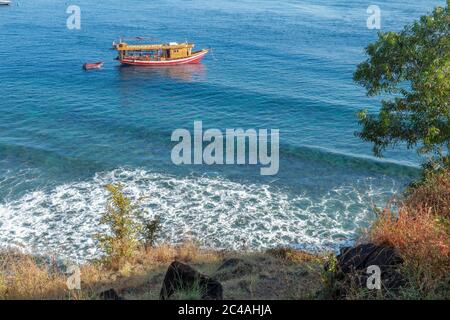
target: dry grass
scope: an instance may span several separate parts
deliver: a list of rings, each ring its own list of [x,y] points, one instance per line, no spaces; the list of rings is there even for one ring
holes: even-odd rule
[[[429,173],[420,183],[406,191],[404,204],[410,208],[422,208],[420,207],[428,208],[432,214],[444,217],[450,220],[450,169],[444,169],[441,171],[433,174]]]
[[[35,258],[14,252],[6,252],[1,255],[0,260],[1,261],[0,272],[1,283],[0,298],[5,299],[45,299],[51,297],[63,297],[66,293],[64,288],[65,280],[57,275],[48,267],[39,266],[36,262]]]
[[[419,298],[423,294],[427,295],[443,283],[447,283],[450,272],[450,175],[448,170],[435,175],[427,177],[422,183],[407,192],[404,199],[395,211],[388,207],[383,210],[370,230],[369,237],[372,242],[392,246],[398,249],[405,261],[405,273],[410,279],[411,284],[415,285],[421,291]]]
[[[142,249],[119,270],[110,268],[100,262],[90,263],[81,266],[81,290],[68,290],[67,285],[68,275],[54,262],[12,251],[0,252],[0,299],[97,299],[100,292],[112,288],[128,299],[158,299],[164,275],[170,263],[175,260],[188,263],[201,272],[214,277],[222,276],[221,282],[224,288],[224,298],[229,299],[258,298],[273,299],[283,298],[288,299],[311,298],[320,286],[320,273],[321,265],[317,264],[311,255],[295,250],[279,250],[275,252],[289,252],[289,255],[259,252],[216,251],[202,249],[190,242],[178,246],[162,245],[154,248]],[[223,262],[230,258],[236,258],[244,261],[244,267],[238,270],[234,268],[217,271]]]
[[[430,270],[437,275],[444,275],[450,271],[450,236],[448,228],[442,221],[440,217],[433,214],[431,208],[426,207],[412,208],[405,206],[401,206],[398,211],[398,214],[393,214],[391,209],[385,209],[374,226],[371,232],[371,238],[374,243],[383,244],[398,248],[405,260],[412,265],[417,267],[421,266]]]
[[[68,290],[67,281],[68,275],[63,273],[60,266],[53,262],[45,261],[41,258],[23,254],[15,251],[5,251],[0,254],[0,299],[83,299],[94,297],[103,290],[113,287],[118,289],[140,281],[151,271],[170,264],[174,259],[187,262],[193,261],[197,262],[216,261],[220,259],[220,255],[211,251],[201,250],[193,244],[187,243],[179,246],[169,246],[165,245],[149,250],[142,249],[127,263],[118,271],[108,268],[100,263],[90,263],[80,267],[81,275],[81,290]]]
[[[286,262],[299,263],[319,262],[323,263],[325,261],[325,257],[321,257],[307,252],[287,247],[281,247],[277,248],[269,249],[265,252],[281,260]]]

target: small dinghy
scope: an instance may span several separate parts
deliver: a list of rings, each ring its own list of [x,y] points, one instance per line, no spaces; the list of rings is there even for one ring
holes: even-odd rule
[[[9,0],[0,0],[0,5],[10,5],[11,3],[11,1]]]
[[[83,67],[85,70],[100,69],[103,67],[104,63],[102,62],[97,62],[95,63],[85,63],[83,66]]]

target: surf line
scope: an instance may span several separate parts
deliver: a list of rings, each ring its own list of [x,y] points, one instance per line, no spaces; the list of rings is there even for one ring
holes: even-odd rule
[[[171,142],[179,142],[172,148],[171,155],[171,159],[174,164],[179,165],[184,164],[229,165],[240,164],[261,165],[260,172],[261,175],[276,175],[279,170],[279,129],[226,129],[224,133],[220,130],[215,128],[206,129],[203,133],[203,125],[202,121],[194,121],[194,127],[193,134],[187,129],[180,128],[173,131],[171,137]]]

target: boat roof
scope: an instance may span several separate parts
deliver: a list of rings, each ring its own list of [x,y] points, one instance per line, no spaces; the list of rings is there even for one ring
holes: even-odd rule
[[[119,51],[136,51],[151,50],[168,49],[172,49],[193,48],[195,44],[189,43],[185,43],[177,44],[179,43],[161,44],[140,44],[134,45],[128,44],[124,42],[119,42],[121,43],[115,44],[115,49]]]

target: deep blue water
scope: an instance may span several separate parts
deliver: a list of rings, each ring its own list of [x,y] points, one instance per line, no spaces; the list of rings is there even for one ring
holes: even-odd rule
[[[0,246],[11,245],[78,258],[88,258],[97,254],[92,236],[98,229],[98,218],[104,207],[106,194],[102,187],[107,182],[123,182],[130,197],[139,199],[150,215],[161,214],[164,224],[164,239],[175,242],[191,237],[208,246],[261,248],[279,245],[295,245],[311,249],[332,249],[354,238],[373,219],[372,204],[382,205],[416,176],[419,160],[414,152],[401,147],[386,153],[383,161],[372,158],[370,145],[353,136],[358,127],[355,112],[362,108],[378,110],[378,99],[366,98],[364,90],[351,81],[356,64],[364,60],[364,47],[376,38],[377,31],[366,28],[367,7],[374,3],[381,7],[382,31],[396,30],[445,2],[425,0],[409,1],[275,1],[206,1],[171,0],[167,1],[74,1],[81,9],[81,30],[67,30],[66,25],[68,2],[46,0],[16,1],[9,7],[0,7],[0,205]],[[274,128],[280,130],[280,170],[277,176],[261,177],[258,166],[175,166],[170,160],[172,130],[179,128],[193,129],[193,120],[202,120],[204,128]],[[114,60],[116,53],[110,49],[112,41],[121,36],[142,36],[159,38],[158,42],[190,40],[199,48],[213,47],[201,64],[156,69],[121,67]],[[80,67],[85,61],[106,61],[101,71],[86,72]]]

